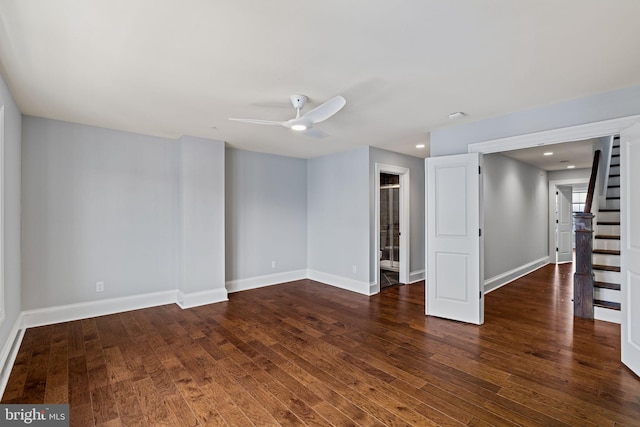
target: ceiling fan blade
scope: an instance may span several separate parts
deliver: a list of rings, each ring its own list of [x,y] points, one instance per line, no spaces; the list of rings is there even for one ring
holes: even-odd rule
[[[329,118],[335,114],[346,105],[346,100],[341,96],[336,96],[303,115],[302,118],[310,120],[313,123],[318,123],[323,121]]]
[[[264,120],[254,119],[247,119],[233,118],[229,118],[229,120],[246,123],[258,124],[269,125],[283,125],[287,122],[277,121]]]

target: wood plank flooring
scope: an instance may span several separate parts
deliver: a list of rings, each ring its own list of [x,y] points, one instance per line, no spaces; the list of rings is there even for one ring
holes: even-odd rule
[[[549,265],[486,296],[486,324],[480,327],[424,316],[424,283],[386,288],[379,295],[367,297],[306,280],[231,294],[230,301],[186,310],[170,305],[30,329],[26,333],[2,401],[6,403],[70,403],[72,426],[196,426],[200,425],[259,426],[395,426],[462,425],[589,426],[640,425],[640,381],[620,363],[620,332],[619,325],[573,318],[571,309],[571,265]]]

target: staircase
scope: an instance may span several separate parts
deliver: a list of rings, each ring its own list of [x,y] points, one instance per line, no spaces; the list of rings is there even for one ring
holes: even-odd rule
[[[594,318],[620,324],[621,319],[620,308],[621,295],[620,286],[621,280],[620,261],[620,158],[619,137],[615,136],[614,140],[607,188],[605,194],[605,202],[596,214],[592,255],[593,271],[595,275],[594,290]]]

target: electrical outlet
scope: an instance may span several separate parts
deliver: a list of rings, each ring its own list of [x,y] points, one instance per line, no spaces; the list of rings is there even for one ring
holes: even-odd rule
[[[100,282],[96,282],[96,292],[103,292],[104,290],[104,282],[102,281],[98,281]]]
[[[271,262],[271,268],[274,269],[275,269],[277,264],[275,260]]]

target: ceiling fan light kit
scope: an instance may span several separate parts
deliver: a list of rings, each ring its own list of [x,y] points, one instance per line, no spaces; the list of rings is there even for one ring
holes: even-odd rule
[[[278,125],[286,127],[295,131],[303,132],[304,135],[315,137],[323,137],[327,135],[323,132],[318,130],[311,132],[310,131],[314,124],[322,122],[334,115],[346,105],[346,100],[341,96],[334,97],[301,116],[301,111],[308,100],[307,96],[299,94],[295,94],[290,97],[291,103],[296,111],[296,117],[286,121],[275,121],[252,119],[246,119],[230,118],[229,120],[247,123],[269,125]]]

